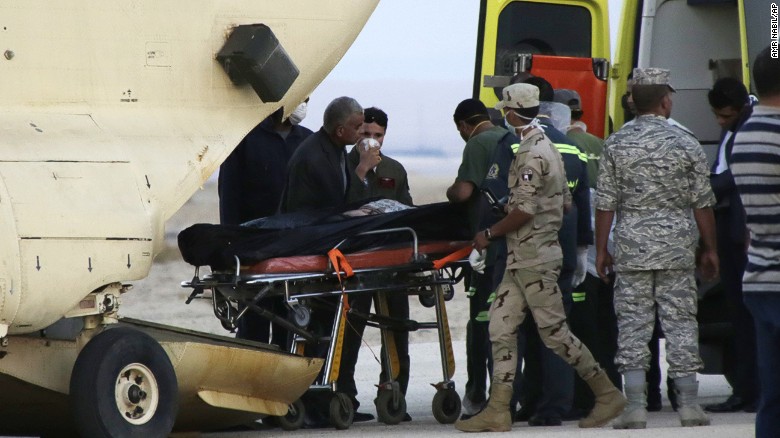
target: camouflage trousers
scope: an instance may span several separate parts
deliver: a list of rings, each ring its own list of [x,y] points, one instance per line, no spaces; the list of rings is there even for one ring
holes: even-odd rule
[[[666,341],[666,359],[669,365],[667,374],[672,378],[683,377],[697,372],[702,366],[698,348],[697,303],[696,286],[693,270],[653,270],[617,272],[614,293],[614,303],[618,324],[618,351],[616,359],[620,372],[649,369],[650,352],[647,344],[651,340],[657,310],[661,325]]]
[[[520,325],[530,310],[537,325],[540,337],[546,346],[576,369],[578,374],[585,379],[589,378],[599,371],[600,367],[588,349],[569,330],[563,306],[561,293],[557,285],[557,280],[562,262],[558,260],[527,268],[506,270],[502,281],[496,291],[496,297],[491,306],[489,328],[494,367],[493,372],[493,382],[511,386],[514,380],[517,362],[517,336]]]

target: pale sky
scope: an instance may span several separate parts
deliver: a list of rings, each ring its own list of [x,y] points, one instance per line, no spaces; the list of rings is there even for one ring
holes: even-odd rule
[[[464,99],[471,97],[474,71],[479,5],[477,0],[382,0],[354,43],[334,70],[312,94],[307,117],[302,124],[316,131],[322,125],[322,111],[333,98],[346,95],[356,98],[363,107],[377,106],[388,113],[389,122],[384,151],[390,155],[417,153],[422,150],[439,151],[450,157],[459,157],[464,143],[455,129],[452,115],[457,104]],[[613,36],[619,17],[620,0],[610,0],[610,19]]]

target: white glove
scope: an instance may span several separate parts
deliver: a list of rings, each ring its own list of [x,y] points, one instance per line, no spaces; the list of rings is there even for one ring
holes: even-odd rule
[[[475,249],[473,249],[469,257],[469,262],[474,271],[478,272],[479,274],[483,274],[486,266],[486,251],[484,250],[480,252]]]
[[[586,246],[577,246],[577,264],[573,275],[572,284],[573,287],[577,287],[585,280],[587,272],[587,268],[588,258],[587,259],[588,247]]]

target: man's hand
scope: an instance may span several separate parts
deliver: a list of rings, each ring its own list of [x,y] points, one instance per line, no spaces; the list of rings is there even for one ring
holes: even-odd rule
[[[358,166],[359,171],[358,172],[360,177],[360,171],[362,170],[363,178],[370,168],[371,169],[377,166],[381,161],[380,149],[381,147],[377,141],[373,139],[364,139],[359,141],[356,147],[358,148],[360,159]]]
[[[483,231],[480,231],[475,234],[473,241],[473,246],[477,251],[481,251],[489,246],[490,242],[485,235]]]
[[[609,274],[613,271],[613,259],[611,255],[607,250],[602,252],[597,252],[596,259],[596,270],[600,278],[606,283],[610,282],[609,278]]]
[[[706,282],[717,278],[719,271],[719,259],[716,251],[709,249],[707,250],[703,250],[699,258],[699,270],[702,277]]]

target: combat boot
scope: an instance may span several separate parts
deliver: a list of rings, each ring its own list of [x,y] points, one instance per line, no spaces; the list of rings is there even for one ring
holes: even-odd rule
[[[455,422],[456,429],[465,432],[501,432],[510,431],[512,422],[509,408],[509,404],[513,393],[513,390],[511,386],[496,384],[491,385],[490,397],[486,406],[481,412],[466,420],[459,420]]]
[[[612,426],[616,429],[645,429],[647,421],[647,400],[646,395],[647,383],[635,386],[625,386],[625,393],[628,400],[628,404],[620,416]]]
[[[624,409],[627,403],[626,399],[623,395],[612,383],[605,372],[600,369],[596,374],[585,381],[593,392],[595,397],[595,402],[594,407],[586,418],[582,419],[578,424],[580,428],[590,428],[603,426],[608,422],[619,415]]]
[[[698,382],[690,383],[691,382],[681,383],[679,379],[675,379],[675,389],[679,406],[677,411],[679,415],[682,427],[705,426],[710,424],[710,420],[697,402]]]

